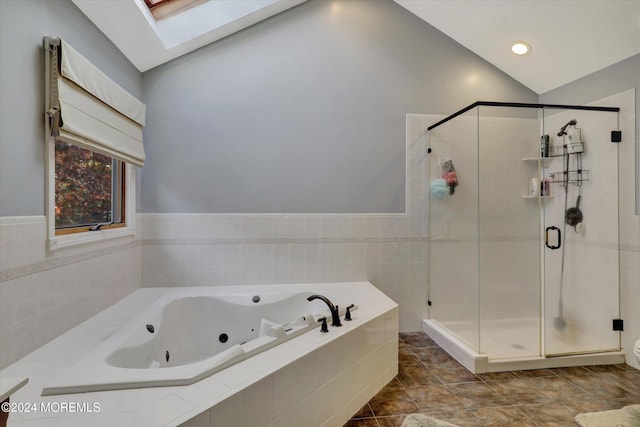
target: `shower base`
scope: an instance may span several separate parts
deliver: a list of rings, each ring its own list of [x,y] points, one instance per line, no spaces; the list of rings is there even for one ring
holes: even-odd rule
[[[550,368],[575,366],[616,364],[625,362],[625,356],[623,351],[615,351],[550,357],[530,356],[532,350],[525,345],[516,345],[516,352],[504,357],[496,358],[484,353],[477,353],[448,329],[433,319],[423,319],[423,331],[454,358],[473,373],[480,373]],[[500,336],[501,341],[517,343],[517,337],[527,336],[528,332],[538,327],[537,320],[529,322],[525,319],[507,323],[512,326],[504,331],[505,333]],[[490,348],[495,342],[487,344]],[[513,328],[514,323],[517,327]],[[521,354],[517,353],[521,350]]]

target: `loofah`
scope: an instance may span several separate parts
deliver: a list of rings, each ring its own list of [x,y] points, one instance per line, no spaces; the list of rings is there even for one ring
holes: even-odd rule
[[[437,198],[444,198],[450,195],[450,189],[448,183],[443,179],[437,179],[430,183],[431,193]]]

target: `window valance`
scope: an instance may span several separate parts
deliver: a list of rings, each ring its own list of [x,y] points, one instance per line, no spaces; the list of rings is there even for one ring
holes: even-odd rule
[[[145,159],[142,128],[145,123],[146,106],[103,73],[67,43],[60,39],[45,37],[44,43],[48,64],[47,82],[48,88],[48,108],[47,113],[50,118],[51,132],[54,137],[104,154],[137,166],[142,166]]]

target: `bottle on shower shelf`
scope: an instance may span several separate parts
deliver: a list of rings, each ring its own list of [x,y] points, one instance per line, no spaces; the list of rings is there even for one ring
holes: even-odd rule
[[[540,185],[540,195],[543,196],[550,196],[551,184],[550,186],[551,182],[548,177],[545,177],[541,180]]]
[[[541,157],[549,157],[549,150],[550,140],[549,135],[542,135],[541,138]]]
[[[540,195],[541,186],[540,185],[540,179],[534,176],[531,180],[530,182],[530,186],[529,195],[532,196],[536,196]]]

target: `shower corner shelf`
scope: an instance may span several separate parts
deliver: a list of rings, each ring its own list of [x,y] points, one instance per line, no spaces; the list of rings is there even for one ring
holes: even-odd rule
[[[553,195],[543,195],[545,196],[538,195],[534,196],[528,195],[523,195],[522,198],[527,199],[548,199],[553,198]]]
[[[547,175],[539,168],[547,169],[549,167],[548,162],[553,158],[549,157],[527,157],[519,159],[523,162],[526,171],[529,172],[534,172],[536,176],[540,175],[539,179],[543,180],[541,179]],[[537,195],[531,195],[527,193],[521,196],[524,199],[548,199],[553,198],[553,194]],[[529,182],[526,183],[527,187],[529,186]],[[527,178],[531,175],[527,174]]]
[[[521,161],[526,162],[536,162],[540,163],[541,161],[545,166],[548,161],[552,160],[552,157],[528,157],[526,158],[522,158]]]

